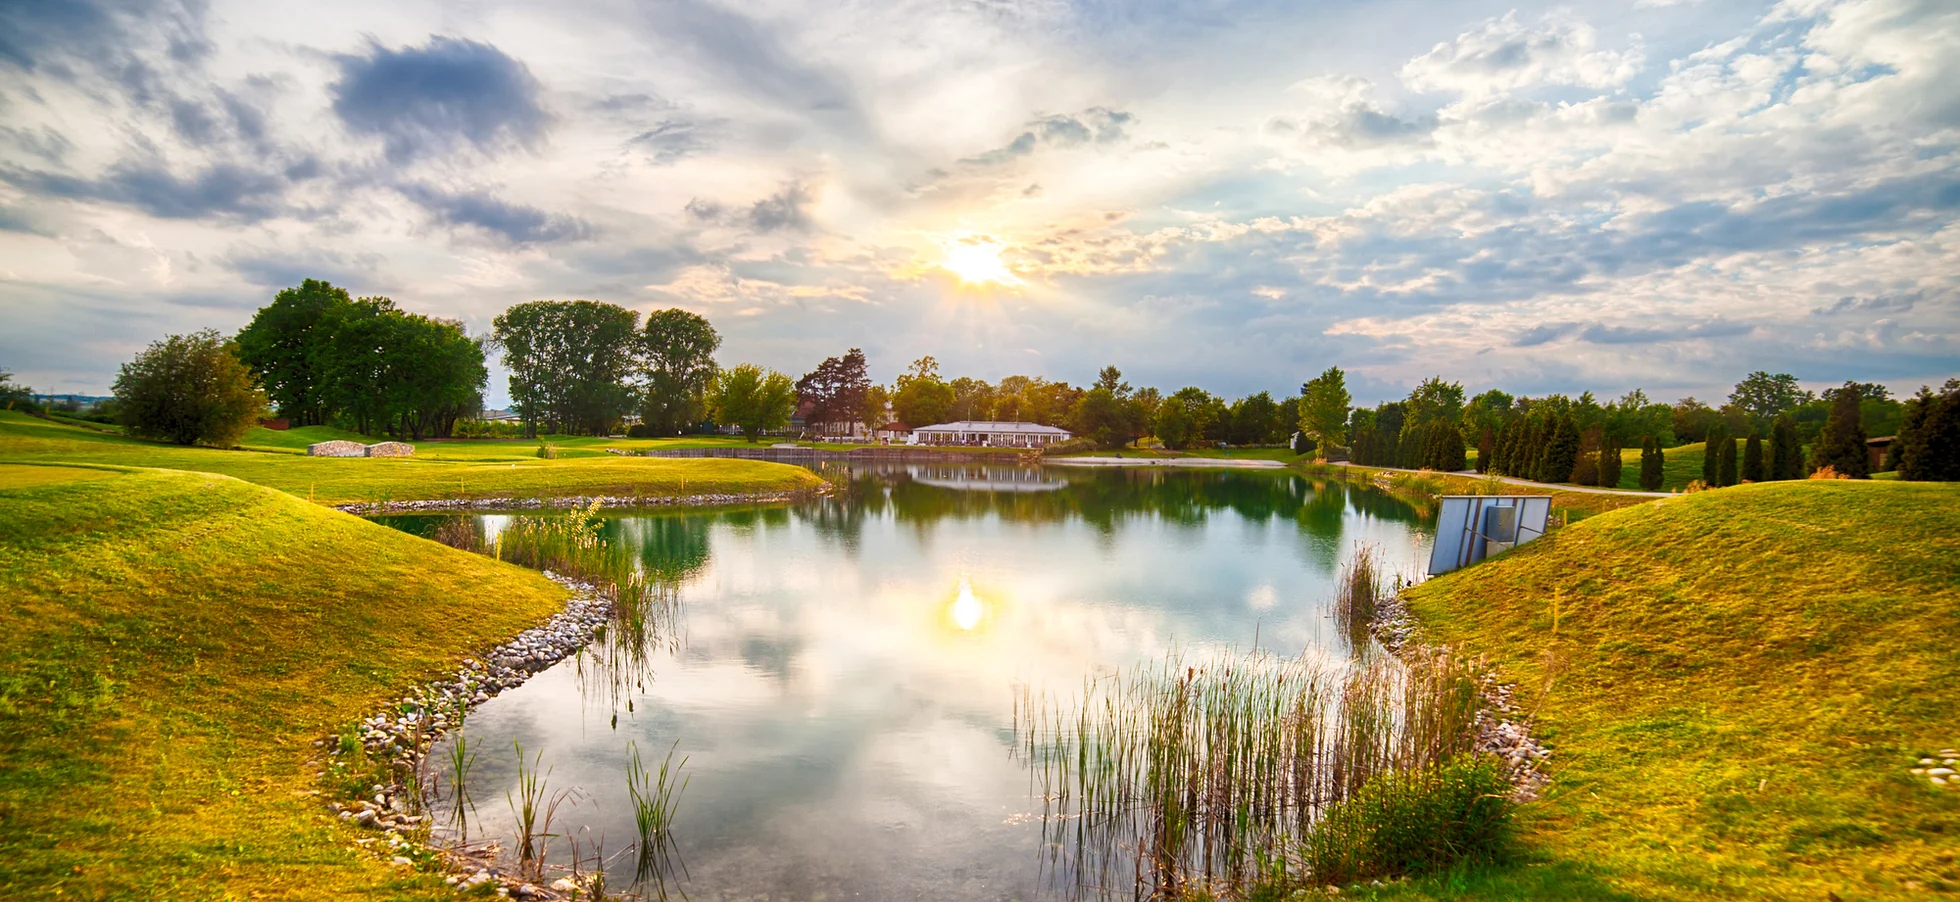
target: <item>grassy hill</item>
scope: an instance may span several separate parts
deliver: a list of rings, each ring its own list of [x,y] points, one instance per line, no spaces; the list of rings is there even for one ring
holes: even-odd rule
[[[369,444],[385,440],[355,432],[327,426],[296,427],[286,430],[273,430],[258,426],[252,426],[239,444],[249,449],[294,451],[303,453],[310,444],[332,440],[346,440]]]
[[[175,469],[228,475],[325,504],[386,500],[500,497],[555,497],[599,494],[652,497],[704,493],[759,493],[813,488],[821,481],[805,468],[759,461],[628,458],[599,453],[591,457],[549,460],[533,457],[471,460],[407,458],[313,458],[287,451],[228,450],[149,443],[46,421],[11,412],[0,412],[0,462],[74,463]]]
[[[1707,452],[1706,443],[1697,442],[1663,450],[1664,459],[1663,468],[1664,482],[1662,491],[1683,490],[1691,481],[1701,480]],[[1622,450],[1622,470],[1618,487],[1622,489],[1637,490],[1640,473],[1640,448],[1634,447]],[[1736,438],[1738,469],[1740,464],[1744,441]]]
[[[0,898],[236,899],[452,898],[439,880],[387,865],[353,847],[354,834],[303,793],[314,787],[309,741],[385,704],[413,681],[451,670],[459,660],[540,621],[562,603],[562,591],[536,573],[457,551],[228,477],[183,472],[0,466],[0,642]]]
[[[1924,899],[1934,892],[1960,892],[1960,790],[1942,790],[1907,772],[1919,754],[1960,742],[1960,487],[1890,482],[1808,481],[1752,485],[1653,502],[1594,516],[1501,558],[1426,583],[1411,592],[1411,604],[1433,638],[1489,655],[1537,715],[1537,731],[1555,747],[1552,790],[1524,812],[1524,834],[1534,858],[1523,867],[1380,892],[1386,897],[1642,899]]]

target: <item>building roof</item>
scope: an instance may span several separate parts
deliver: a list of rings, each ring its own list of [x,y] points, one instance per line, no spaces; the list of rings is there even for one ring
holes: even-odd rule
[[[1067,435],[1072,434],[1065,430],[1054,427],[1031,423],[1011,422],[957,421],[955,422],[919,427],[914,431],[927,432],[965,432],[1007,434],[1030,434]]]

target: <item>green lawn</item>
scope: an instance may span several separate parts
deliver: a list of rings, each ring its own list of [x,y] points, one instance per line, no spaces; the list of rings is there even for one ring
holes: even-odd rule
[[[1537,716],[1537,732],[1555,748],[1549,795],[1521,811],[1528,860],[1521,866],[1361,894],[1363,898],[1586,899],[1926,899],[1960,891],[1960,789],[1940,789],[1906,772],[1919,754],[1960,742],[1960,485],[1804,480],[1753,485],[1650,502],[1596,516],[1502,557],[1426,583],[1411,592],[1411,604],[1433,640],[1461,644],[1490,657]]]
[[[1256,460],[1275,460],[1289,463],[1300,460],[1301,456],[1284,447],[1251,447],[1226,449],[1206,448],[1178,451],[1128,448],[1113,451],[1103,450],[1094,450],[1068,456],[1147,458],[1171,458],[1188,457]]]
[[[0,628],[0,899],[442,899],[455,897],[435,876],[412,874],[354,848],[359,832],[332,819],[314,797],[310,741],[380,707],[414,681],[431,678],[548,616],[562,604],[562,591],[536,573],[453,550],[228,477],[183,472],[139,471],[37,485],[0,481]]]
[[[654,497],[689,494],[778,492],[814,488],[821,480],[804,468],[767,462],[738,460],[671,460],[620,457],[595,451],[591,456],[544,460],[535,456],[481,459],[418,456],[404,459],[311,457],[288,451],[221,450],[147,443],[50,422],[11,412],[0,412],[0,462],[71,463],[163,468],[224,474],[325,504],[387,500],[502,497],[557,497],[599,494]]]

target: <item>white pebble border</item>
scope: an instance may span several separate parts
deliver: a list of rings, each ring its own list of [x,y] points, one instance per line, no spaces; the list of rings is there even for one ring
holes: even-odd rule
[[[354,733],[370,760],[392,763],[391,773],[415,770],[433,744],[462,723],[467,711],[585,648],[612,615],[612,606],[589,584],[547,571],[543,574],[574,593],[564,608],[539,627],[528,629],[479,658],[468,658],[452,677],[418,685],[386,709],[359,721]],[[465,892],[487,882],[497,885],[497,894],[524,899],[590,898],[590,886],[563,876],[546,888],[530,884],[493,866],[495,861],[429,843],[430,815],[411,813],[410,788],[398,782],[371,786],[367,797],[330,800],[327,807],[339,818],[361,828],[380,832],[396,865],[414,865],[411,855],[443,862],[451,872],[446,882]],[[324,780],[341,757],[341,736],[332,734],[314,743],[324,753],[312,762],[323,767],[315,776]],[[375,838],[355,841],[368,847]]]
[[[1487,673],[1480,688],[1485,703],[1476,714],[1475,750],[1500,757],[1515,788],[1514,797],[1520,803],[1537,799],[1551,778],[1542,767],[1553,751],[1530,736],[1530,719],[1523,715],[1513,699],[1513,685],[1498,682],[1494,674]],[[1378,603],[1370,628],[1374,637],[1392,653],[1399,655],[1409,645],[1423,645],[1420,627],[1408,610],[1399,591]]]
[[[1933,786],[1954,789],[1960,789],[1960,761],[1960,749],[1946,748],[1940,751],[1937,757],[1920,757],[1916,766],[1908,770],[1913,775],[1926,777]]]

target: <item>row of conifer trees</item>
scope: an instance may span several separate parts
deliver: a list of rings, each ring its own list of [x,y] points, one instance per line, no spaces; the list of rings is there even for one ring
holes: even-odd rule
[[[1477,469],[1482,472],[1552,483],[1570,483],[1588,486],[1616,487],[1621,479],[1621,448],[1616,440],[1599,427],[1581,431],[1570,414],[1554,415],[1548,413],[1512,419],[1493,435],[1487,430],[1480,443]]]

